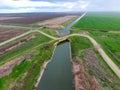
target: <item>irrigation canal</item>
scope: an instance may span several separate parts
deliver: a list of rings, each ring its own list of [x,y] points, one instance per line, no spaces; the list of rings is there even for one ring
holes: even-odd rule
[[[71,54],[71,47],[70,42],[66,42],[57,46],[56,47],[53,55],[52,58],[51,62],[49,62],[42,76],[38,85],[37,90],[75,90],[73,82],[72,68],[72,64],[71,59],[72,61]],[[61,30],[60,29],[59,34],[66,35],[70,33],[70,31],[69,31],[71,27],[81,19],[85,14],[83,14],[83,15],[79,17],[79,18],[74,21],[63,30]]]

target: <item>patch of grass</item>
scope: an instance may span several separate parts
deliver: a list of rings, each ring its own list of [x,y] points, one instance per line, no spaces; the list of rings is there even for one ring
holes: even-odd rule
[[[57,37],[58,37],[58,32],[56,30],[48,29],[41,28],[40,30],[39,28],[39,30],[52,36]]]
[[[83,37],[79,37],[75,36],[77,37],[70,37],[71,43],[72,41],[71,45],[72,49],[72,54],[73,52],[72,56],[75,57],[80,55],[80,49],[81,51],[81,52],[88,48],[91,48],[92,46],[92,45],[88,39]]]

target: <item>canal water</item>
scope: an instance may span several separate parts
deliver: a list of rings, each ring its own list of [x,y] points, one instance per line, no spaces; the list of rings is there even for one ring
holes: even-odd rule
[[[38,90],[74,90],[73,82],[72,67],[71,58],[71,54],[70,43],[68,42],[61,44],[57,46],[52,57],[52,61],[49,63],[48,64],[46,69],[42,77],[38,86]]]
[[[77,19],[67,26],[62,30],[58,30],[59,34],[63,36],[66,35],[68,35],[70,32],[70,28],[75,24],[82,18],[84,17],[86,13],[84,13],[84,14],[77,18]]]
[[[48,63],[48,64],[45,71],[44,72],[40,81],[38,85],[38,86],[37,90],[75,90],[73,82],[72,68],[71,55],[71,47],[70,42],[66,42],[57,46],[56,47],[50,63]],[[70,33],[70,31],[69,31],[71,27],[81,19],[84,15],[83,13],[83,15],[79,17],[79,18],[74,21],[63,30],[60,30],[58,31],[60,35],[64,36]]]

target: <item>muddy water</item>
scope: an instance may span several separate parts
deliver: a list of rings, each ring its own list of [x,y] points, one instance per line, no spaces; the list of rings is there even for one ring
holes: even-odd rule
[[[73,83],[72,68],[71,58],[70,43],[68,42],[65,43],[57,46],[54,53],[52,57],[52,61],[49,63],[48,64],[46,69],[42,77],[38,86],[38,90],[74,90]]]

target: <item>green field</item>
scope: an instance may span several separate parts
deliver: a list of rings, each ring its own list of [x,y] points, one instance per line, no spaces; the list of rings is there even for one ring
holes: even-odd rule
[[[109,30],[107,31],[112,30],[120,30],[120,13],[89,13],[79,21],[78,22],[75,26],[74,24],[74,28],[86,29],[91,31],[92,30]]]
[[[89,36],[90,35],[99,43],[110,58],[114,61],[117,66],[118,64],[118,67],[120,67],[119,62],[120,64],[120,30],[119,32],[120,28],[120,13],[89,13],[84,17],[76,24],[75,25],[73,28],[72,33],[89,32]]]
[[[102,47],[111,58],[120,68],[120,63],[119,65],[120,61],[120,34],[119,33],[115,34],[116,33],[111,33],[105,32],[107,33],[103,32],[99,32],[96,31],[92,32],[91,31],[91,36],[95,38],[93,39],[96,39],[102,46]]]

